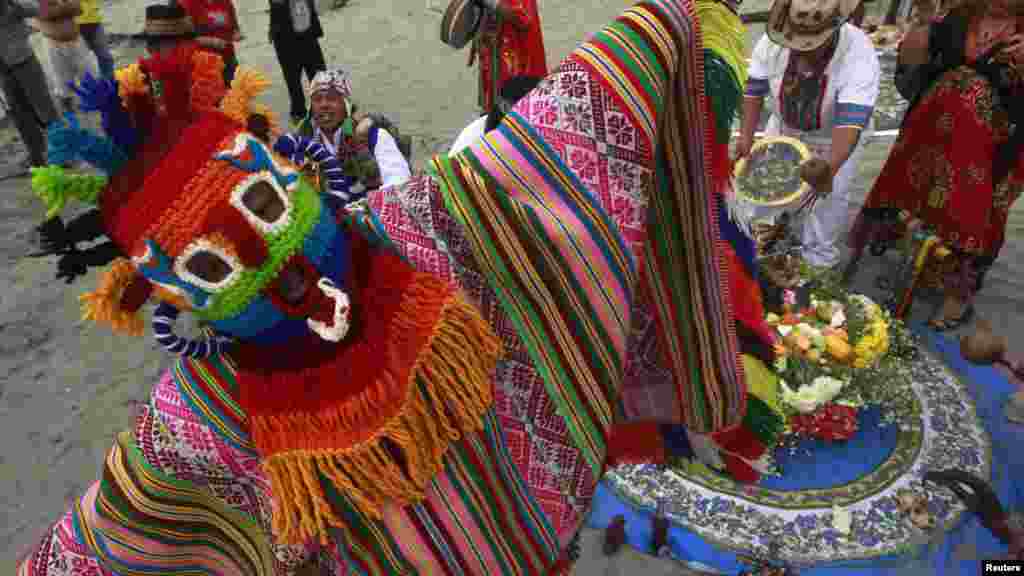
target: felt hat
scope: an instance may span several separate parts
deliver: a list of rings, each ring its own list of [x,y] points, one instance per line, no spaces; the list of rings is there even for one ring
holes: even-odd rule
[[[441,24],[440,33],[442,42],[456,49],[462,49],[475,37],[480,27],[483,11],[477,0],[452,0],[444,13]]]
[[[180,5],[155,4],[146,7],[144,28],[141,32],[131,35],[134,40],[152,40],[186,38],[194,38],[196,34],[192,20]]]
[[[775,0],[772,5],[766,30],[770,39],[777,44],[798,51],[811,51],[823,46],[843,24],[848,21],[856,10],[861,0]]]

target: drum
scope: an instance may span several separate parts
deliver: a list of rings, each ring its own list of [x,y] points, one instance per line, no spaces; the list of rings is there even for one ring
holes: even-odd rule
[[[474,0],[452,0],[445,12],[441,24],[441,38],[442,42],[456,49],[462,49],[475,37],[479,30],[483,14],[481,6]]]

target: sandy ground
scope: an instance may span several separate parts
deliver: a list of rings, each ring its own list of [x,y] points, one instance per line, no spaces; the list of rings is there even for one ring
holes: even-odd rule
[[[118,337],[79,320],[77,296],[95,286],[95,274],[69,287],[54,279],[54,260],[23,257],[34,249],[31,229],[42,217],[42,207],[29,190],[27,178],[5,177],[25,155],[11,127],[0,127],[0,302],[0,484],[0,551],[0,565],[9,566],[96,476],[114,434],[130,425],[134,404],[145,401],[150,385],[169,360],[150,340]],[[348,67],[353,73],[356,97],[365,109],[393,115],[405,132],[413,135],[418,166],[431,154],[445,150],[458,131],[475,116],[476,86],[473,71],[465,66],[466,54],[453,52],[438,41],[438,25],[446,0],[353,0],[343,9],[320,14],[328,36],[322,43],[330,64]],[[1024,211],[1019,206],[1012,216],[1009,244],[993,272],[990,284],[978,303],[979,312],[1004,333],[1020,332],[1024,315],[1020,274],[1010,272],[1024,262]],[[580,41],[616,16],[627,3],[620,1],[539,1],[550,64],[556,63]],[[600,555],[600,533],[587,530],[578,574],[682,574],[680,565],[628,551],[611,560]],[[261,0],[237,0],[246,37],[239,49],[241,64],[262,68],[279,82],[281,74],[267,36],[267,4]],[[142,9],[139,3],[127,2],[105,6],[108,32],[125,35],[141,28]],[[878,171],[892,140],[883,138],[869,144],[855,196],[859,203]],[[278,113],[287,113],[287,95],[281,82],[266,97]],[[135,57],[139,49],[123,44],[117,50],[121,64]],[[877,262],[859,278],[866,285],[879,271]],[[745,10],[759,9],[767,1],[746,2]],[[755,28],[749,33],[753,39],[761,32]],[[45,49],[36,51],[45,62]]]

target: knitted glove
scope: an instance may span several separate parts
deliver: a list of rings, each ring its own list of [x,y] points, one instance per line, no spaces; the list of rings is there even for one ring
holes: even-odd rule
[[[85,112],[102,112],[114,105],[119,104],[120,100],[116,81],[112,79],[94,77],[90,72],[86,72],[78,85],[73,82],[67,83],[72,90],[79,98],[80,102],[79,109]]]
[[[106,242],[97,246],[83,250],[72,250],[64,254],[58,261],[58,270],[56,278],[60,280],[64,280],[66,284],[71,284],[79,276],[87,274],[89,268],[105,266],[122,255],[120,250],[113,242]]]
[[[59,215],[49,219],[37,226],[36,230],[39,235],[39,244],[43,252],[52,253],[64,252],[72,243],[69,239],[67,230]]]
[[[296,137],[290,134],[282,134],[273,145],[274,151],[287,158],[295,164],[300,165],[304,162],[305,158],[303,151],[299,146]]]

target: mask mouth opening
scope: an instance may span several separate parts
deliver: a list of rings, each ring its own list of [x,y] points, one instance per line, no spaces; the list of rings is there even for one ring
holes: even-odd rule
[[[300,255],[295,255],[287,261],[285,265],[265,291],[275,306],[289,316],[305,318],[313,317],[322,306],[332,306],[332,302],[323,295],[322,291],[317,288],[317,283],[321,275],[305,257]]]

